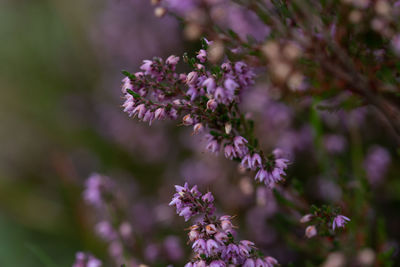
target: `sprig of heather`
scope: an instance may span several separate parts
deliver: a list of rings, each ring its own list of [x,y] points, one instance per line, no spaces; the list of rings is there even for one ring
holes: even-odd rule
[[[216,267],[223,267],[232,264],[235,266],[254,267],[271,267],[278,264],[277,260],[271,257],[264,257],[260,251],[256,248],[254,243],[247,240],[235,241],[234,234],[234,227],[232,221],[232,216],[226,215],[219,217],[213,215],[215,210],[214,203],[214,197],[210,191],[203,195],[194,185],[191,189],[187,183],[183,186],[175,185],[176,191],[169,205],[175,206],[177,213],[187,221],[194,216],[198,215],[200,219],[198,222],[190,227],[189,237],[189,241],[192,245],[194,256],[191,261],[186,264],[185,267],[201,267],[205,266]]]
[[[258,142],[253,133],[253,122],[246,120],[239,107],[242,92],[254,83],[255,73],[243,62],[224,62],[220,66],[212,65],[207,62],[207,47],[210,42],[203,40],[203,48],[198,53],[196,58],[183,57],[184,61],[194,68],[190,73],[176,73],[176,66],[180,58],[172,55],[164,61],[159,57],[152,60],[144,60],[140,68],[143,71],[132,74],[124,72],[127,77],[123,79],[122,92],[125,98],[123,106],[125,112],[132,117],[136,116],[141,120],[150,124],[155,120],[174,119],[182,118],[182,125],[193,127],[194,134],[207,131],[206,137],[208,142],[206,146],[207,150],[213,153],[218,153],[223,149],[226,158],[240,162],[244,168],[256,171],[255,179],[271,187],[285,177],[288,160],[283,157],[279,149],[268,155],[259,149]]]
[[[115,191],[117,190],[117,186],[109,177],[95,173],[93,173],[86,181],[83,196],[86,203],[94,207],[97,213],[103,218],[96,223],[95,230],[98,236],[107,243],[109,249],[109,253],[112,259],[118,264],[127,260],[126,258],[127,254],[123,253],[131,249],[130,244],[132,241],[133,235],[132,226],[126,219],[125,213],[115,197]],[[88,262],[87,267],[92,266]],[[82,265],[83,267],[87,265]]]
[[[313,205],[311,208],[312,212],[303,216],[300,220],[300,223],[309,223],[310,225],[306,227],[305,231],[305,235],[307,238],[311,238],[315,236],[320,232],[323,235],[333,235],[333,232],[338,228],[344,228],[345,226],[350,220],[349,218],[345,216],[340,214],[340,209],[337,208],[335,209],[329,206],[324,205],[320,208]]]

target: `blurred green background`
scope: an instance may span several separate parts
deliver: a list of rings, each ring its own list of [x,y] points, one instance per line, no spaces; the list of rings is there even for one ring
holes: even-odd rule
[[[93,125],[98,115],[93,104],[95,99],[109,103],[118,110],[120,103],[111,100],[99,87],[104,87],[103,77],[109,69],[113,70],[110,90],[119,95],[119,71],[125,66],[112,64],[97,55],[108,53],[95,46],[91,32],[97,27],[95,23],[105,6],[106,2],[96,1],[2,0],[0,6],[0,155],[0,266],[71,266],[76,251],[90,248],[94,253],[105,250],[103,246],[97,244],[87,230],[88,224],[84,221],[81,196],[82,181],[91,171],[104,171],[111,167],[122,166],[126,169],[136,168],[130,162],[124,149],[115,146],[95,130]],[[151,9],[149,5],[146,13],[142,15],[152,17]]]

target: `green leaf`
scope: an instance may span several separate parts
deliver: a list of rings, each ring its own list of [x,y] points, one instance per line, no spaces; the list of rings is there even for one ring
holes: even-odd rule
[[[140,95],[133,91],[129,89],[127,89],[127,92],[133,96],[134,98],[139,99],[140,97]]]
[[[205,37],[201,38],[201,41],[202,49],[207,50],[208,49],[208,45]]]
[[[136,79],[135,75],[134,75],[129,72],[125,70],[123,70],[122,73],[124,75],[127,77],[129,77],[129,79],[134,80]]]

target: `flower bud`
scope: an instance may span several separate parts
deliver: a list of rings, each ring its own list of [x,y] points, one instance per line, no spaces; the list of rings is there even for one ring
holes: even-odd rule
[[[204,63],[206,61],[207,57],[207,52],[203,49],[202,49],[197,53],[199,54],[195,57],[202,63]]]
[[[208,109],[212,111],[213,111],[217,108],[218,104],[214,99],[210,99],[207,103],[207,109]]]
[[[193,134],[197,134],[202,132],[204,129],[203,124],[201,123],[197,123],[196,125],[195,123],[193,130]]]
[[[199,238],[200,234],[198,230],[197,229],[193,229],[189,232],[188,237],[189,235],[189,239],[192,243],[193,242]]]
[[[186,82],[188,84],[192,84],[196,82],[198,77],[198,76],[197,72],[191,71],[193,72],[191,72],[187,75]]]
[[[211,235],[217,232],[217,229],[215,225],[214,224],[210,224],[206,226],[206,233],[210,235]]]
[[[225,126],[225,131],[227,135],[228,133],[228,136],[231,132],[232,128],[232,124],[230,123],[226,123]]]
[[[215,92],[215,82],[213,78],[211,77],[203,81],[202,86],[205,86],[207,90],[207,93],[211,95]]]
[[[166,115],[165,109],[163,108],[159,108],[155,111],[155,115],[154,118],[160,120],[161,120],[165,119]]]
[[[184,116],[183,119],[183,124],[186,126],[192,125],[194,122],[194,121],[190,114],[188,114]]]
[[[300,223],[306,223],[310,221],[312,219],[313,215],[311,214],[307,214],[305,215],[300,219]]]
[[[180,58],[174,55],[169,56],[166,60],[166,64],[170,65],[174,65],[173,66],[177,64],[178,63]]]
[[[309,226],[308,226],[305,231],[305,234],[307,238],[311,238],[317,235],[317,230],[315,226],[313,225]]]

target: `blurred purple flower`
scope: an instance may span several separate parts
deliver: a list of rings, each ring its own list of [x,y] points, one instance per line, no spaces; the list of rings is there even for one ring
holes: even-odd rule
[[[366,172],[367,177],[369,181],[372,185],[376,185],[382,182],[387,172],[389,166],[391,162],[391,157],[389,152],[384,148],[380,146],[376,145],[369,148],[366,157],[364,161],[364,165]]]
[[[347,222],[351,220],[347,217],[342,215],[339,215],[335,217],[332,224],[332,228],[334,231],[336,227],[337,228],[344,227]]]

